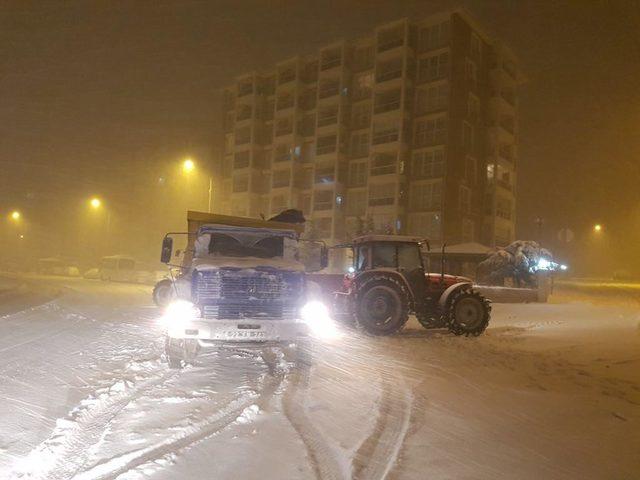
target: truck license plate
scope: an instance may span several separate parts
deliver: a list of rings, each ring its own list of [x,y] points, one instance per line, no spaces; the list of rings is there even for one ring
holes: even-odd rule
[[[218,337],[225,338],[248,338],[250,339],[263,338],[266,336],[265,332],[256,330],[237,330],[233,331],[222,332]]]

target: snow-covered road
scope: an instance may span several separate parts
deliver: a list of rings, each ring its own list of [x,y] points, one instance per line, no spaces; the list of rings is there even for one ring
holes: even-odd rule
[[[556,304],[494,305],[491,328],[480,338],[461,338],[424,330],[412,320],[400,336],[373,339],[349,332],[339,341],[317,346],[311,370],[294,368],[280,349],[230,350],[210,355],[182,371],[172,371],[161,361],[162,337],[148,287],[81,280],[33,278],[0,281],[0,478],[63,479],[155,478],[160,479],[309,479],[499,479],[640,479],[640,305],[636,302],[598,300],[598,304],[555,296]]]

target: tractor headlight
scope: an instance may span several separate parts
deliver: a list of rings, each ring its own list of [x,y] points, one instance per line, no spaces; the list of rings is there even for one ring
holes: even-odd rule
[[[339,333],[334,322],[330,317],[328,308],[320,301],[313,300],[305,304],[301,310],[301,316],[304,321],[309,327],[313,335],[318,338],[329,339],[338,337]]]
[[[164,325],[169,326],[194,320],[200,317],[200,311],[192,302],[185,300],[175,300],[168,305],[164,312],[163,316],[161,317],[161,321]]]

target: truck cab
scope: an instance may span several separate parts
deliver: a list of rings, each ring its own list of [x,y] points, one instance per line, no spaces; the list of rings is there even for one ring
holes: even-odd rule
[[[201,221],[196,225],[190,224],[190,228],[197,227],[190,235],[182,267],[181,283],[188,286],[187,292],[180,295],[166,308],[163,318],[166,329],[166,353],[171,366],[177,366],[195,357],[200,350],[221,345],[248,343],[293,343],[312,334],[315,327],[329,323],[328,311],[319,301],[314,299],[305,275],[305,266],[301,260],[300,228],[296,225],[217,215],[209,215],[201,220],[210,219],[212,223]],[[163,241],[162,262],[170,264],[173,247],[173,234],[168,234]],[[326,265],[326,246],[311,243],[311,250],[317,249],[318,269]]]

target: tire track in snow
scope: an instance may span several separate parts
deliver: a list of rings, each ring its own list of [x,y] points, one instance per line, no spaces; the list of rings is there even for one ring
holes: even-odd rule
[[[378,417],[373,432],[362,444],[354,457],[353,463],[352,478],[359,480],[365,479],[370,480],[380,480],[386,478],[394,467],[397,460],[410,424],[413,399],[412,393],[405,387],[398,391],[389,379],[385,377],[382,380],[382,391],[378,413]]]
[[[112,480],[125,473],[149,464],[182,450],[223,430],[241,418],[254,416],[259,410],[264,408],[285,378],[281,375],[268,377],[270,381],[265,384],[260,392],[248,393],[238,396],[227,403],[223,408],[219,408],[216,412],[199,422],[194,423],[190,428],[152,445],[102,460],[72,478],[79,480]]]
[[[86,458],[86,450],[99,441],[110,421],[130,403],[144,394],[144,392],[164,382],[178,373],[166,371],[127,390],[126,382],[122,380],[112,385],[107,398],[89,398],[84,401],[90,406],[84,407],[77,407],[70,414],[71,419],[59,419],[55,429],[48,439],[43,442],[26,456],[18,461],[11,478],[59,480],[71,478],[82,468]]]
[[[322,434],[309,419],[306,412],[303,395],[306,394],[309,384],[310,369],[309,365],[303,365],[302,370],[292,374],[292,379],[289,386],[284,393],[283,402],[283,407],[285,415],[300,437],[307,451],[312,468],[318,480],[337,480],[349,478],[348,467],[341,465],[332,449]]]

